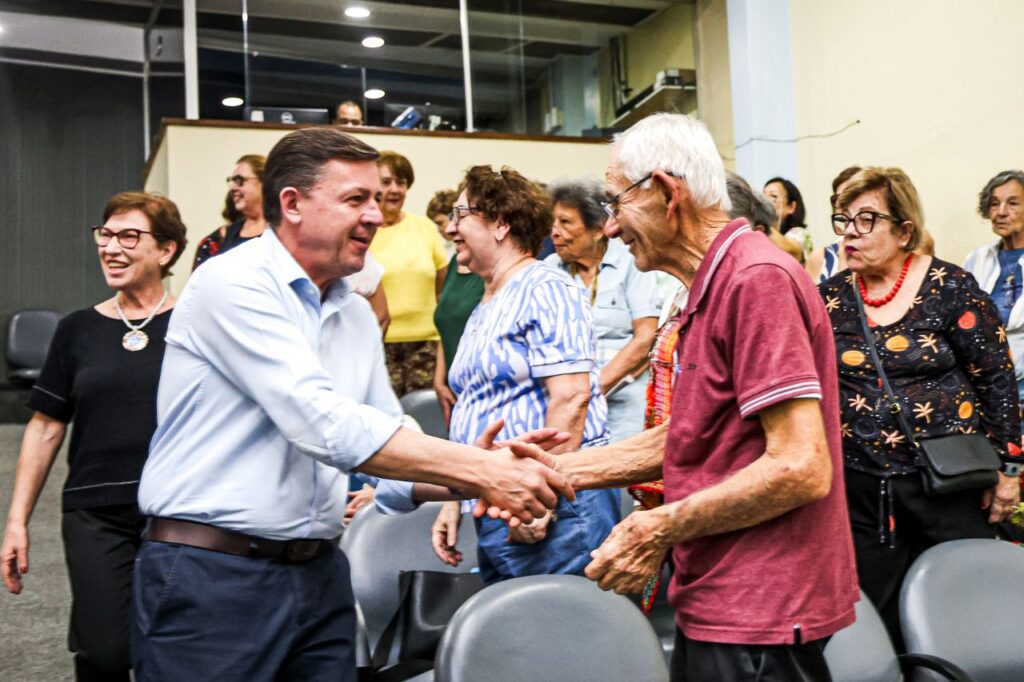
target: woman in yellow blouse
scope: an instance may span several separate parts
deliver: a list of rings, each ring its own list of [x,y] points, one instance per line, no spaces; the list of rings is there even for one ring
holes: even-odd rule
[[[407,158],[393,151],[384,151],[378,161],[382,191],[380,205],[385,222],[377,232],[370,249],[374,257],[383,265],[385,272],[382,282],[387,298],[391,322],[385,337],[385,351],[393,389],[400,396],[417,389],[432,387],[436,357],[436,343],[440,338],[433,321],[438,296],[444,282],[448,263],[443,241],[434,223],[426,217],[405,213],[403,209],[407,194],[414,181],[413,167]]]

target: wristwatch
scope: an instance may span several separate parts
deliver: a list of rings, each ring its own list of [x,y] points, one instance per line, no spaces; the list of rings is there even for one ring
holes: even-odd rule
[[[1009,462],[1004,462],[1001,470],[1003,474],[1009,477],[1016,478],[1021,475],[1022,465],[1021,463]]]

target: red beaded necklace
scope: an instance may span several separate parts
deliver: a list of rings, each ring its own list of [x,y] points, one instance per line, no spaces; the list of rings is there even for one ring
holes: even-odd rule
[[[896,295],[900,289],[906,277],[913,257],[913,253],[909,253],[906,258],[899,276],[896,281],[892,289],[884,297],[876,299],[868,298],[867,291],[863,278],[859,277],[857,279],[862,299],[865,305],[872,307],[880,307],[890,302]]]

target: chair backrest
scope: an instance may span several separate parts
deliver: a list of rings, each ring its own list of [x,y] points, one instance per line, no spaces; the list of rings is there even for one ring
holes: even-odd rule
[[[425,434],[446,439],[448,438],[448,430],[445,424],[443,413],[437,400],[437,393],[431,389],[421,389],[407,394],[401,397],[400,402],[405,413],[412,417],[417,421]]]
[[[1020,644],[1020,622],[1024,607],[1024,549],[1013,544],[992,539],[970,539],[942,543],[924,552],[913,564],[905,577],[900,593],[900,621],[908,652],[939,656],[952,662],[964,670],[974,679],[989,682],[1018,682],[1024,679],[1024,649]]]
[[[862,591],[860,600],[856,606],[856,620],[854,624],[834,634],[826,646],[824,653],[833,682],[899,682],[902,678],[900,666],[896,653],[883,622],[872,603]]]
[[[669,675],[657,637],[641,612],[625,597],[602,591],[593,583],[579,576],[547,575],[513,579],[489,586],[466,602],[452,618],[439,646],[434,671],[436,682],[497,682],[531,680],[549,680],[589,682],[633,680],[668,681]]]
[[[382,632],[398,609],[399,572],[411,570],[428,570],[448,572],[467,572],[477,566],[475,526],[470,518],[464,518],[460,527],[457,546],[464,556],[463,564],[456,568],[446,566],[434,555],[430,537],[431,527],[441,503],[426,503],[416,510],[405,515],[387,516],[371,505],[357,513],[342,537],[341,546],[350,563],[354,595],[361,608],[366,627],[367,643],[371,651],[375,648]]]
[[[61,316],[54,310],[29,309],[15,312],[8,323],[6,346],[6,359],[13,373],[19,370],[35,371],[36,376],[44,363],[55,331]]]

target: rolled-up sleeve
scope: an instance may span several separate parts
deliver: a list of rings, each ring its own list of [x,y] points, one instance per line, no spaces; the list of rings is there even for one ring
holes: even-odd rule
[[[379,479],[376,486],[374,501],[378,509],[386,515],[399,515],[413,511],[420,506],[413,499],[413,483],[388,479]]]
[[[593,367],[595,352],[591,311],[579,287],[558,281],[548,281],[534,288],[526,310],[530,317],[524,324],[531,372],[534,377],[543,378],[558,375],[589,372]]]

